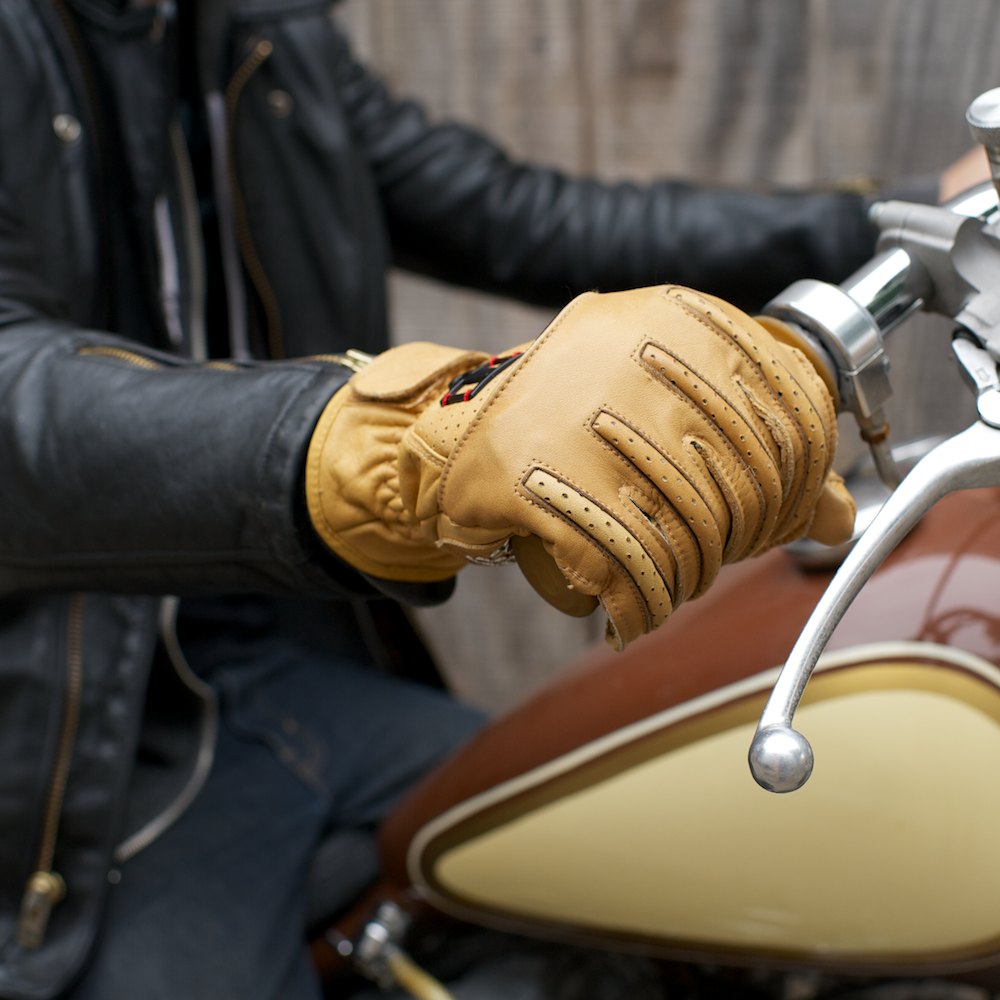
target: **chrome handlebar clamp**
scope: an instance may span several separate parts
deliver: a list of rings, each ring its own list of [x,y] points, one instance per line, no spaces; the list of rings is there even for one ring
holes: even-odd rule
[[[869,445],[880,477],[892,489],[898,484],[900,477],[888,445],[888,427],[882,407],[891,395],[888,358],[885,353],[882,332],[872,314],[845,289],[812,279],[794,282],[764,308],[764,312],[794,327],[801,336],[823,350],[813,353],[830,359],[829,367],[838,385],[841,407],[854,414],[864,438]],[[873,263],[877,268],[881,262],[877,257]]]

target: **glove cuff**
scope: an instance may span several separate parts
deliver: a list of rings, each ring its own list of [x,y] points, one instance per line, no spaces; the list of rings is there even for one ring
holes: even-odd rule
[[[324,544],[343,561],[371,576],[394,581],[434,582],[452,577],[464,563],[464,559],[436,545],[436,516],[417,518],[401,499],[399,487],[399,444],[420,413],[438,401],[453,376],[482,362],[482,354],[417,342],[386,351],[357,373],[330,400],[321,415],[309,443],[305,475],[306,504],[311,523]]]

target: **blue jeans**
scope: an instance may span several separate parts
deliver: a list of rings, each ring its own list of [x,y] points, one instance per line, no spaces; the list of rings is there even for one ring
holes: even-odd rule
[[[333,895],[348,903],[378,872],[373,828],[414,781],[483,723],[481,714],[432,689],[392,679],[356,659],[357,641],[324,654],[277,634],[260,634],[251,629],[245,637],[204,635],[184,646],[190,663],[219,694],[221,717],[213,769],[203,790],[185,814],[153,844],[122,866],[120,883],[114,886],[94,959],[70,997],[77,1000],[315,1000],[322,995],[305,948],[307,875],[318,842],[334,834]]]

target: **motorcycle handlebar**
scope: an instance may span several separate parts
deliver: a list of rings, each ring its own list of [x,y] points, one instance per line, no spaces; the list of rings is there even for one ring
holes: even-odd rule
[[[1000,189],[1000,93],[999,89],[973,102],[968,115],[974,134],[998,138],[989,149],[997,185],[984,184],[940,207],[886,201],[873,206],[872,219],[881,232],[877,256],[838,287],[811,280],[796,282],[768,304],[763,313],[790,325],[803,339],[807,352],[837,382],[842,409],[852,412],[872,450],[877,472],[893,493],[846,558],[800,634],[766,704],[749,751],[750,768],[756,781],[768,791],[787,792],[801,787],[811,775],[814,755],[807,739],[791,726],[795,710],[830,635],[864,584],[895,546],[937,500],[955,489],[1000,484],[1000,379],[996,370],[1000,351],[1000,298],[993,291],[1000,261],[1000,223],[994,224]],[[884,337],[920,309],[950,317],[960,329],[954,352],[977,396],[980,421],[931,451],[902,481],[890,448],[883,406],[891,394]]]
[[[879,476],[891,490],[897,486],[901,477],[888,444],[888,428],[883,409],[892,392],[884,338],[912,314],[937,298],[945,299],[957,314],[968,284],[955,278],[951,254],[964,219],[975,219],[984,224],[997,212],[997,195],[988,182],[942,206],[916,206],[895,202],[875,203],[871,216],[883,234],[875,257],[838,286],[810,279],[795,282],[766,305],[762,312],[783,322],[801,337],[808,352],[839,387],[841,409],[854,414],[864,440],[869,444]]]

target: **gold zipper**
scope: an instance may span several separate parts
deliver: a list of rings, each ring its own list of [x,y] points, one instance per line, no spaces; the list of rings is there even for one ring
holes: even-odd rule
[[[284,357],[282,321],[277,299],[251,237],[246,207],[241,193],[233,154],[228,157],[230,179],[231,198],[236,236],[245,268],[264,310],[267,340],[270,357],[276,359]],[[231,155],[235,147],[235,121],[236,107],[243,90],[250,78],[271,55],[274,45],[265,39],[258,42],[233,76],[225,90],[226,140]]]
[[[164,367],[162,363],[156,360],[129,349],[104,345],[89,345],[79,349],[77,353],[81,355],[107,357],[116,359],[145,370],[158,370]],[[232,362],[224,360],[202,362],[201,369],[212,369],[230,371],[239,370],[239,366]]]
[[[57,834],[77,732],[82,698],[83,665],[82,640],[85,596],[77,593],[70,601],[67,629],[66,692],[55,757],[46,798],[39,849],[36,858],[36,869],[28,878],[22,899],[16,934],[17,943],[24,949],[38,949],[43,942],[52,910],[65,895],[66,889],[64,880],[53,868]]]
[[[133,366],[148,370],[155,370],[162,367],[161,363],[139,353],[128,349],[103,345],[92,345],[79,348],[77,353],[81,355],[111,357],[125,362]]]
[[[333,363],[349,369],[356,373],[360,371],[374,360],[374,355],[354,348],[352,348],[342,353],[330,353],[310,355],[304,357],[300,360],[308,362],[312,361]]]

